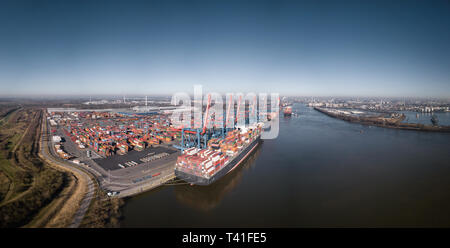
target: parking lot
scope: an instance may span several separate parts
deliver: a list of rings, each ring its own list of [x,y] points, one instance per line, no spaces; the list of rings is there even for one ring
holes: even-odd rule
[[[115,155],[104,158],[98,158],[93,160],[106,171],[111,170],[118,170],[122,168],[132,167],[140,164],[144,164],[149,168],[163,164],[168,162],[167,159],[173,159],[173,156],[168,156],[177,152],[177,150],[161,146],[152,147],[139,151],[133,150],[124,155]]]

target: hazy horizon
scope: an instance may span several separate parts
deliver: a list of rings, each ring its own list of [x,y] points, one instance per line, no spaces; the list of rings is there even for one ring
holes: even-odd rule
[[[17,99],[42,100],[46,99],[51,100],[98,100],[123,100],[124,96],[128,101],[139,100],[133,98],[140,98],[141,101],[147,96],[149,101],[153,98],[161,97],[162,98],[169,98],[173,96],[173,94],[165,93],[159,94],[127,94],[123,95],[113,94],[69,94],[65,95],[59,94],[44,95],[40,94],[16,95],[0,95],[0,100],[12,100]],[[418,97],[414,96],[375,96],[353,95],[312,95],[290,94],[280,94],[280,97],[309,98],[319,98],[317,99],[326,98],[349,99],[359,98],[366,99],[384,99],[397,100],[402,99],[409,100],[413,99],[416,100],[445,100],[450,101],[450,97],[444,97],[422,96]],[[226,93],[241,93],[246,94],[250,92],[219,92],[224,98]],[[204,98],[208,93],[212,93],[212,91],[204,91],[203,94]],[[192,97],[193,97],[193,92],[186,92]],[[271,93],[269,92],[253,92],[258,94],[261,93]]]
[[[168,95],[178,92],[192,93],[194,84],[203,84],[203,92],[275,92],[285,95],[356,97],[389,97],[450,98],[450,1],[400,1],[396,2],[330,1],[119,1],[25,1],[2,1],[0,12],[0,29],[2,33],[0,41],[0,96],[117,95]]]

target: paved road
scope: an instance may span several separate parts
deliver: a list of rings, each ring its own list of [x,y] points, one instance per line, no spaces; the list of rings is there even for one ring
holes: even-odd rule
[[[72,228],[78,228],[86,213],[93,198],[94,194],[94,181],[83,171],[74,167],[72,165],[62,161],[59,161],[59,158],[56,158],[52,155],[47,152],[52,150],[51,143],[48,142],[48,136],[49,137],[46,119],[44,114],[43,121],[43,129],[46,133],[41,136],[41,153],[44,157],[52,162],[77,173],[83,177],[88,183],[88,187],[87,192],[81,202],[80,206],[75,214],[73,221],[69,227]],[[49,149],[44,149],[46,147]],[[44,138],[45,135],[47,138]]]

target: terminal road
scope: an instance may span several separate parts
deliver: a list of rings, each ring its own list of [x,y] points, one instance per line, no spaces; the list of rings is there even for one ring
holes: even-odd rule
[[[82,200],[80,206],[76,212],[73,220],[69,227],[73,228],[77,228],[81,223],[86,213],[93,198],[94,194],[95,187],[94,186],[94,182],[88,174],[84,171],[75,167],[59,158],[52,155],[49,151],[52,151],[51,143],[47,141],[49,136],[46,118],[43,118],[43,123],[42,130],[43,130],[41,138],[41,144],[40,151],[42,156],[47,160],[51,162],[67,169],[76,173],[77,174],[82,176],[88,184],[87,187],[87,191]]]

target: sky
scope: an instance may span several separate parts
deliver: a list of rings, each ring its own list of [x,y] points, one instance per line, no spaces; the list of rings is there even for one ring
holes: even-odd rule
[[[0,96],[102,94],[108,95],[192,93],[194,84],[203,85],[204,92],[276,92],[284,95],[321,96],[389,96],[412,97],[450,97],[450,1],[232,1],[211,0],[207,1],[119,1],[115,0],[69,1],[2,1],[0,3]]]

